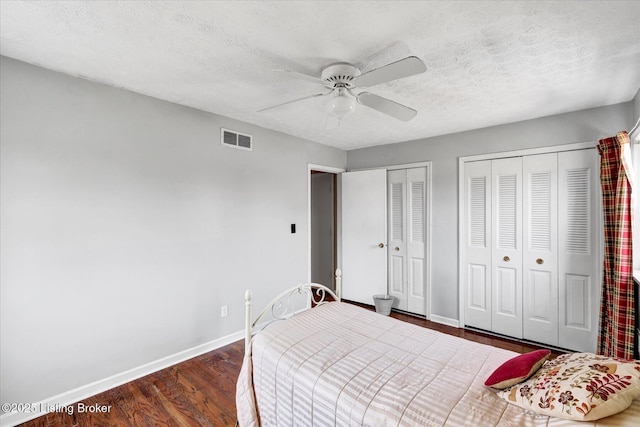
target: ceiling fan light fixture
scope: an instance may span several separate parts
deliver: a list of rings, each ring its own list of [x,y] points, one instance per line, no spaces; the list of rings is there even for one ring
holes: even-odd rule
[[[329,106],[330,110],[333,115],[339,119],[342,119],[346,115],[351,112],[355,109],[356,102],[354,98],[350,97],[345,89],[339,89],[334,97],[332,97]]]
[[[405,122],[413,119],[418,114],[416,110],[385,98],[368,92],[360,92],[355,94],[351,91],[357,88],[373,86],[426,72],[426,67],[422,60],[414,56],[411,56],[369,71],[363,74],[352,64],[342,62],[333,64],[323,69],[320,78],[289,70],[277,70],[283,72],[287,72],[292,76],[317,83],[332,91],[324,93],[318,93],[289,101],[258,110],[259,113],[296,102],[318,97],[330,97],[330,101],[326,105],[328,113],[331,118],[337,118],[339,122],[345,116],[354,110],[357,103],[386,115]]]

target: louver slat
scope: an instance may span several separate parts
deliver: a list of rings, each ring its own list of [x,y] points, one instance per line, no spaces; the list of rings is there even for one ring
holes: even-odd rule
[[[470,209],[469,216],[469,238],[470,246],[485,248],[486,246],[486,198],[485,194],[486,190],[486,177],[474,177],[470,179],[470,196],[469,205]]]
[[[582,169],[568,169],[566,172],[566,192],[567,198],[566,203],[567,209],[566,248],[567,252],[579,254],[588,254],[590,245],[590,202],[589,169],[584,168]]]
[[[516,175],[506,175],[498,177],[497,229],[498,239],[497,238],[498,247],[504,249],[516,249],[516,219],[517,211],[516,204],[517,200],[516,189]]]
[[[403,241],[404,221],[403,215],[404,209],[404,194],[403,196],[404,189],[402,183],[391,183],[392,199],[392,240],[397,241]]]
[[[539,172],[530,174],[529,187],[530,200],[528,204],[529,206],[529,249],[535,251],[543,251],[547,252],[551,251],[551,174],[548,172]]]
[[[414,243],[424,243],[424,182],[419,182],[411,182],[411,238]]]

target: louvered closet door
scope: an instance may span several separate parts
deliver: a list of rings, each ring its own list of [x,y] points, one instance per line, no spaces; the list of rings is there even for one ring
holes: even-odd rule
[[[463,267],[465,294],[465,325],[487,330],[491,330],[492,326],[491,321],[492,316],[491,303],[491,276],[492,272],[491,227],[492,223],[491,208],[491,160],[466,163],[464,173],[464,223],[463,227],[465,250],[464,266]]]
[[[598,172],[598,155],[595,149],[558,153],[559,195],[558,223],[559,231],[559,345],[564,348],[587,352],[595,352],[597,332],[601,283],[600,279],[601,259],[599,238],[601,230]]]
[[[413,168],[405,170],[393,170],[388,172],[388,215],[389,221],[388,258],[388,274],[389,292],[396,300],[393,307],[403,310],[422,315],[426,314],[426,279],[425,252],[426,230],[425,214],[426,210],[426,168]]]
[[[558,342],[558,295],[557,260],[557,153],[523,156],[523,304],[523,335],[525,339],[557,346]]]
[[[395,299],[393,307],[405,311],[408,309],[407,298],[407,285],[405,264],[406,264],[406,190],[406,170],[393,170],[387,172],[388,190],[387,188],[388,200],[389,235],[388,242],[388,280],[389,294],[395,297]]]
[[[463,280],[465,299],[465,324],[506,335],[579,351],[595,352],[599,308],[602,258],[600,237],[602,233],[597,151],[589,149],[501,159],[467,162],[464,166],[464,221],[461,229],[464,237]]]
[[[522,158],[507,158],[492,161],[492,317],[492,331],[518,338],[522,338],[522,245]]]
[[[426,207],[426,168],[414,168],[406,170],[407,178],[407,196],[408,200],[407,213],[407,239],[406,252],[408,280],[408,288],[407,303],[409,312],[424,315],[426,314],[426,270],[425,259],[426,225],[425,217]]]

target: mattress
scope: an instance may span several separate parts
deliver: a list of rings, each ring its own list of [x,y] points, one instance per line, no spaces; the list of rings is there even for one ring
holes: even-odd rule
[[[504,401],[482,384],[492,371],[518,353],[474,342],[410,324],[347,303],[331,302],[297,314],[286,320],[273,323],[253,337],[250,348],[246,355],[237,385],[236,398],[239,425],[243,427],[272,426],[500,426],[640,426],[640,401],[636,400],[625,412],[594,422],[576,422],[541,415],[519,408]]]

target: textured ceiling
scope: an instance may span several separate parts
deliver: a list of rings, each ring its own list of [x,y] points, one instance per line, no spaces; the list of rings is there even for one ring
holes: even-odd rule
[[[225,116],[344,149],[399,142],[629,101],[640,88],[640,1],[481,2],[285,1],[237,2],[187,1],[1,1],[0,6],[0,53],[5,56]],[[327,98],[316,98],[259,113],[261,108],[323,91],[319,85],[270,70],[287,69],[319,76],[322,69],[333,62],[351,62],[364,72],[413,54],[426,63],[426,73],[366,89],[419,111],[411,122],[401,122],[360,105],[334,129],[327,129]]]

